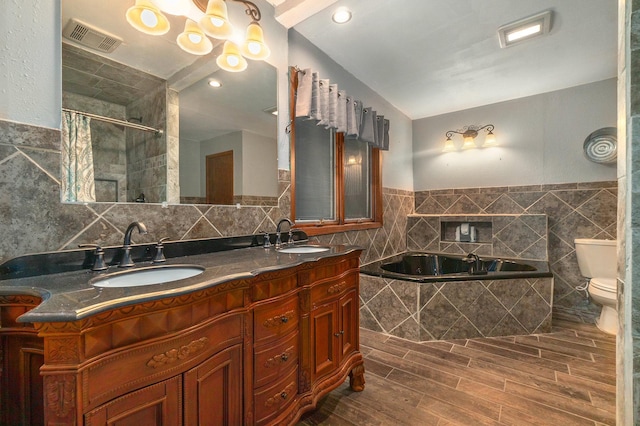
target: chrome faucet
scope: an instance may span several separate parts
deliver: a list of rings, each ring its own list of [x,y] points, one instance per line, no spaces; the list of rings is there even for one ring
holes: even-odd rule
[[[482,268],[482,262],[478,256],[474,253],[469,253],[463,260],[470,265],[469,270],[469,275],[478,275],[487,274],[487,270]]]
[[[281,225],[286,222],[289,224],[289,236],[288,243],[292,243],[292,232],[291,228],[295,225],[294,224],[291,220],[287,218],[283,218],[278,222],[276,230],[277,237],[276,239],[275,248],[277,249],[281,248],[284,244],[282,243],[281,236]]]
[[[125,233],[123,247],[123,253],[122,258],[119,263],[118,267],[131,267],[135,265],[131,258],[131,236],[134,229],[138,230],[139,234],[147,234],[147,230],[145,225],[141,222],[132,222],[128,227]]]

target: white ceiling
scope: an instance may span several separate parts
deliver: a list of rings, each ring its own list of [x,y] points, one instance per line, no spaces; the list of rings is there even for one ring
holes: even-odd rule
[[[316,0],[273,0],[277,19],[286,26],[291,26],[352,74],[412,119],[417,119],[580,85],[615,77],[617,73],[617,2],[612,0]],[[548,9],[553,11],[551,33],[505,49],[499,47],[497,29],[501,26]],[[331,14],[338,6],[345,6],[353,12],[353,20],[340,26],[331,22]],[[320,2],[326,8],[308,17],[304,13],[307,5],[317,6]]]
[[[268,0],[275,8],[275,18],[287,28],[292,27],[356,77],[412,119],[417,119],[561,89],[615,77],[617,73],[617,2],[613,0]],[[134,0],[89,1],[85,0],[62,0],[62,25],[72,16],[123,38],[126,42],[108,57],[127,64],[134,58],[138,68],[160,77],[173,80],[174,86],[188,87],[195,79],[180,81],[176,72],[191,64],[191,69],[207,69],[206,74],[190,72],[199,79],[215,70],[215,53],[199,59],[175,47],[175,37],[182,29],[182,20],[173,17],[171,33],[165,37],[143,37],[122,18]],[[505,49],[499,47],[497,27],[548,9],[553,11],[551,34]],[[332,23],[330,15],[338,6],[347,6],[354,14],[349,24],[340,25]],[[242,7],[229,7],[230,18],[243,22]],[[184,138],[198,140],[202,137],[195,133]],[[147,49],[139,49],[136,44],[140,39]],[[194,97],[207,92],[193,90]]]

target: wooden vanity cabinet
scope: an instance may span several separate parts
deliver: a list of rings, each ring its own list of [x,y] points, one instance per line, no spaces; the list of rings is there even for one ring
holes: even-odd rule
[[[359,391],[364,388],[363,363],[358,341],[358,284],[359,250],[261,274],[251,279],[230,281],[206,289],[118,308],[72,322],[21,324],[15,319],[35,306],[41,301],[3,309],[0,296],[0,349],[5,359],[0,363],[2,424],[23,425],[41,424],[54,425],[251,425],[294,424],[304,412],[313,409],[320,398],[338,386],[350,375],[352,389]],[[16,353],[29,353],[21,363],[13,360]],[[12,311],[13,328],[7,327],[9,315]],[[17,327],[25,336],[14,338]]]
[[[0,425],[40,425],[44,424],[43,393],[43,382],[39,370],[44,361],[44,347],[42,339],[38,337],[35,329],[32,324],[27,324],[16,322],[18,317],[32,309],[40,303],[40,299],[32,296],[13,295],[0,297]]]

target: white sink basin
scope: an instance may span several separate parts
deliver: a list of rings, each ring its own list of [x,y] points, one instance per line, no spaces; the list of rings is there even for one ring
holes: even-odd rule
[[[328,247],[312,246],[295,246],[293,247],[287,247],[279,250],[279,252],[284,253],[300,254],[317,253],[327,251],[330,249]]]
[[[92,286],[103,287],[133,287],[142,286],[165,283],[184,279],[204,273],[204,268],[194,265],[166,265],[119,272],[102,277],[91,282]]]

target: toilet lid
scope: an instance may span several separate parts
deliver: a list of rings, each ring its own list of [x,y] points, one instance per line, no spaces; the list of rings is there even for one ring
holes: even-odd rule
[[[614,278],[593,278],[590,280],[590,284],[599,289],[607,291],[611,291],[615,292],[617,288],[617,280]]]

